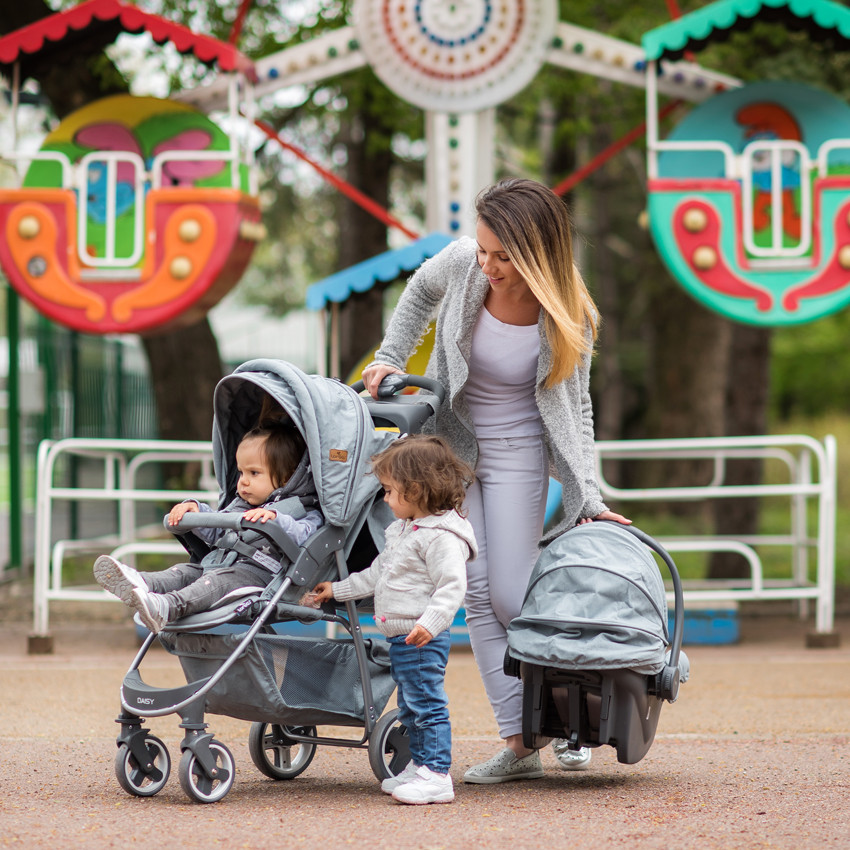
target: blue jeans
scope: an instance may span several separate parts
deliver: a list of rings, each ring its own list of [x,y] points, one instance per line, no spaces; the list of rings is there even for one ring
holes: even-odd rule
[[[397,685],[398,720],[408,728],[412,760],[418,766],[426,766],[436,773],[447,773],[451,765],[451,728],[448,709],[448,701],[444,686],[445,671],[450,647],[450,633],[446,629],[421,648],[405,644],[406,635],[389,638],[391,673]]]

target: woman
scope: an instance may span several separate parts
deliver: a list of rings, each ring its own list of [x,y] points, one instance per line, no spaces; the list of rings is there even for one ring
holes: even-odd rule
[[[529,179],[506,179],[483,191],[476,200],[476,239],[463,237],[423,264],[410,280],[398,304],[376,358],[362,373],[365,386],[373,396],[385,375],[402,370],[433,316],[437,316],[435,341],[427,372],[447,387],[446,402],[436,416],[434,427],[477,475],[464,503],[479,543],[479,556],[468,564],[468,587],[465,606],[471,645],[506,748],[489,760],[468,770],[463,781],[484,784],[542,777],[540,755],[522,744],[522,683],[503,674],[507,626],[519,613],[542,533],[550,468],[562,485],[564,520],[540,543],[544,544],[576,524],[597,519],[629,520],[606,509],[595,476],[592,408],[588,389],[590,360],[597,329],[597,312],[572,257],[570,220],[565,204],[549,189]],[[590,751],[569,751],[562,742],[554,742],[560,765],[568,769],[587,766]]]

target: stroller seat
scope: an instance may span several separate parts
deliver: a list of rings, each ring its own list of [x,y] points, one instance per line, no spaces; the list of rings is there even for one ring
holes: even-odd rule
[[[611,522],[597,522],[580,525],[557,538],[541,554],[531,576],[521,612],[509,625],[505,673],[523,680],[523,743],[536,750],[552,738],[567,739],[571,749],[609,745],[615,748],[619,763],[634,764],[645,756],[653,742],[663,702],[677,699],[679,683],[687,678],[687,660],[681,650],[683,611],[682,587],[674,562],[659,544],[635,528]],[[674,586],[675,617],[672,641],[668,633],[666,594],[663,581],[649,549],[656,551],[669,567]]]
[[[166,623],[163,627],[162,632],[201,631],[219,626],[224,624],[238,621],[241,610],[246,608],[246,598],[250,604],[259,599],[265,588],[259,587],[244,587],[233,591],[208,610],[189,615],[181,619]],[[145,627],[137,612],[134,616],[134,621],[138,626]]]
[[[288,558],[281,570],[266,588],[248,586],[231,591],[209,609],[169,623],[162,630],[168,632],[196,632],[232,623],[251,623],[279,588],[285,576],[291,578],[290,588],[277,603],[265,622],[270,623],[295,619],[305,623],[321,619],[323,611],[297,604],[305,590],[326,579],[334,577],[335,552],[344,545],[344,535],[340,529],[327,525],[320,528],[300,547],[278,526],[250,523],[240,514],[221,512],[186,513],[176,526],[170,525],[167,515],[163,521],[165,528],[177,536],[190,554],[201,558],[209,549],[200,539],[191,534],[192,528],[223,528],[233,530],[247,529],[276,545]],[[243,552],[251,547],[241,543]]]

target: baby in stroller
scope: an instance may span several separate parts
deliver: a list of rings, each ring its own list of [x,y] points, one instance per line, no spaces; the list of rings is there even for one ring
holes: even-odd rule
[[[165,571],[140,572],[108,555],[98,557],[94,565],[94,575],[99,584],[137,612],[142,623],[154,634],[159,634],[167,623],[210,609],[221,603],[265,587],[286,562],[270,539],[250,530],[238,532],[202,527],[192,531],[212,549],[199,563],[180,563]],[[261,423],[243,436],[236,449],[237,495],[222,511],[241,513],[250,523],[275,523],[299,546],[323,524],[304,439],[291,422],[265,418],[261,415]],[[168,526],[176,526],[188,512],[212,512],[208,505],[190,499],[175,505],[167,517]]]

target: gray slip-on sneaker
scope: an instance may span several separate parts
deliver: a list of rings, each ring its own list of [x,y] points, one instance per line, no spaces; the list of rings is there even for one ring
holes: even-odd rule
[[[495,784],[509,781],[542,778],[544,773],[539,753],[536,751],[522,758],[518,758],[510,748],[505,748],[489,760],[481,764],[472,767],[464,773],[463,782],[477,784]]]
[[[592,757],[590,748],[584,747],[577,750],[571,750],[567,740],[563,739],[557,739],[552,742],[552,748],[560,769],[574,771],[583,770],[588,768]]]

